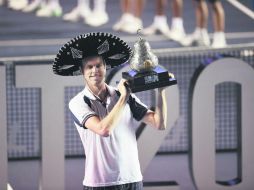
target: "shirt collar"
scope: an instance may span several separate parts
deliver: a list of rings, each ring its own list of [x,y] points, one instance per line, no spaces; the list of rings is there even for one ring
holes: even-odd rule
[[[83,92],[85,96],[86,96],[90,99],[92,100],[96,100],[98,99],[92,92],[87,85],[86,85]],[[115,88],[110,86],[106,84],[106,89],[107,87],[108,93],[111,97],[112,96],[115,94]]]

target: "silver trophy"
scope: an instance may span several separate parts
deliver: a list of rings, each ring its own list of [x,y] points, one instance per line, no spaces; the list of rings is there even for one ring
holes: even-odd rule
[[[159,88],[176,84],[177,82],[173,75],[170,73],[168,71],[158,64],[158,58],[152,51],[149,43],[144,39],[140,37],[138,41],[134,44],[133,52],[130,59],[130,64],[131,70],[127,72],[122,72],[122,77],[128,81],[130,87],[132,92],[137,92],[144,91],[152,89]]]

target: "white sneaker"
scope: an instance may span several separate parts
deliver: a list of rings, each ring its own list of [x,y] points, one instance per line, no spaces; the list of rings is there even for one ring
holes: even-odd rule
[[[194,32],[192,34],[188,35],[186,35],[186,37],[181,41],[181,45],[186,46],[190,46],[194,45],[194,42],[198,40],[198,39],[201,35],[201,30],[200,28],[196,28]]]
[[[132,21],[128,22],[125,22],[122,26],[120,30],[124,32],[126,32],[132,34],[136,34],[139,29],[143,30],[141,29],[143,29],[143,24],[141,19],[133,16],[133,17]]]
[[[90,16],[85,19],[85,23],[89,25],[94,27],[98,27],[102,25],[107,23],[109,19],[108,16],[108,15],[105,11],[103,12],[99,11],[96,11],[92,12]]]
[[[8,5],[8,7],[14,10],[20,10],[24,9],[27,5],[28,4],[28,0],[9,0]]]
[[[193,34],[187,36],[181,41],[179,42],[184,46],[192,46],[190,45],[197,46],[210,46],[210,40],[207,30],[205,29],[196,28],[196,29],[193,33]]]
[[[53,5],[55,6],[48,4],[47,5],[43,7],[36,12],[36,16],[41,17],[60,17],[62,14],[62,9],[60,5]]]
[[[225,34],[224,32],[215,32],[213,38],[212,48],[225,48],[227,45],[226,41]]]
[[[180,42],[182,46],[186,46],[185,47],[194,45],[195,38],[194,40],[193,34],[189,34],[191,35],[187,35],[183,40],[180,41],[182,42]]]
[[[134,16],[133,15],[128,13],[124,13],[118,21],[114,24],[112,28],[114,29],[112,30],[119,31],[120,31],[122,26],[126,23],[130,23],[134,20]]]
[[[210,40],[209,35],[206,29],[202,29],[201,31],[201,35],[199,39],[197,41],[197,45],[200,46],[206,46],[206,47],[210,46]]]
[[[186,36],[183,24],[183,19],[180,17],[173,17],[171,23],[170,39],[181,43],[181,42]]]
[[[30,12],[33,12],[43,7],[44,6],[46,5],[42,2],[37,0],[33,1],[32,3],[28,4],[29,5],[22,10],[24,12],[28,12],[26,13]]]
[[[183,28],[172,28],[170,32],[170,39],[171,39],[173,40],[181,43],[185,38],[186,36],[185,32]]]
[[[88,7],[84,7],[86,6],[78,8],[80,9],[80,14],[81,18],[85,21],[90,15],[91,17],[92,12],[90,8]]]
[[[158,19],[155,19],[159,16],[156,17],[155,17],[153,22],[149,27],[145,28],[142,32],[142,34],[147,35],[151,35],[157,33],[155,32],[160,32],[162,34],[168,37],[170,37],[170,30],[167,23],[166,17],[162,17],[160,16],[162,18]]]
[[[88,15],[92,14],[91,13],[90,9],[89,9],[85,7],[83,8],[79,7],[75,7],[72,11],[68,13],[63,16],[63,20],[72,22],[76,22],[80,20],[78,19],[86,19]]]

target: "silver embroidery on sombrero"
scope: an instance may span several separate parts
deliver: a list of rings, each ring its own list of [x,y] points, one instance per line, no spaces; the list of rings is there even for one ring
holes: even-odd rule
[[[70,47],[73,59],[79,59],[83,58],[83,54],[82,51],[79,50],[74,48]]]
[[[108,51],[109,51],[109,44],[107,40],[106,40],[96,49],[98,50],[98,54],[100,55]]]
[[[116,59],[114,60],[120,59],[126,56],[126,54],[117,54],[113,55],[107,58],[112,59]]]
[[[60,67],[59,66],[59,70],[64,70],[74,67],[76,65],[64,65]]]

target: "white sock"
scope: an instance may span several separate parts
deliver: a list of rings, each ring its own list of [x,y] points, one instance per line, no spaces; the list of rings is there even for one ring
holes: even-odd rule
[[[60,0],[49,0],[48,3],[48,5],[55,7],[56,7],[60,6],[59,1]]]
[[[201,28],[201,32],[208,32],[207,29],[208,28]]]
[[[203,34],[208,35],[208,33],[207,28],[202,28],[201,30],[201,34],[202,34],[205,35]]]
[[[203,28],[197,27],[196,26],[194,33],[201,33],[201,30],[203,30]]]
[[[221,40],[225,41],[225,33],[222,31],[218,31],[220,32],[214,32],[213,39],[216,40]]]
[[[199,27],[196,27],[192,35],[195,39],[198,39],[201,35],[203,29]]]
[[[97,11],[105,12],[106,10],[106,0],[95,0],[94,3],[94,10]]]
[[[172,19],[172,23],[171,28],[174,29],[176,28],[179,29],[183,30],[183,19],[180,17],[173,17]]]
[[[134,17],[131,13],[127,12],[128,13],[123,13],[121,17],[121,19],[126,20],[130,20],[134,18]]]
[[[89,7],[89,0],[78,0],[78,7],[87,7],[85,8]]]
[[[225,36],[225,33],[222,31],[217,31],[219,32],[215,32],[214,35],[221,36]]]
[[[167,17],[164,15],[156,15],[154,18],[154,22],[156,25],[165,24],[166,23],[167,25]]]
[[[38,4],[36,3],[42,3],[46,1],[40,0],[35,0],[33,1],[29,4],[34,3]]]
[[[220,31],[218,32],[214,32],[213,38],[213,42],[212,46],[217,47],[215,46],[219,47],[223,47],[226,46],[227,42],[226,44],[226,39],[224,31]]]

